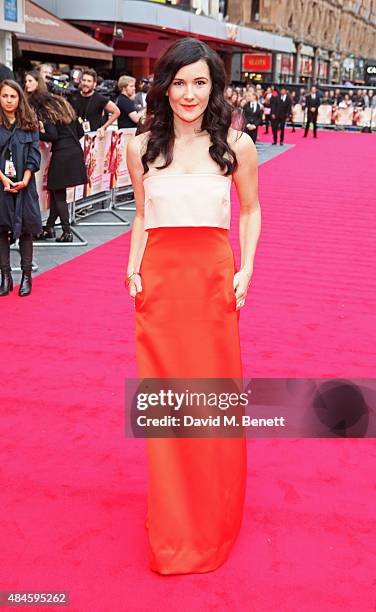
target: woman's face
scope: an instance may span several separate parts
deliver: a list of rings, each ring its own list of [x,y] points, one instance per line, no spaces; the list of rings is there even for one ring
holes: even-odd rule
[[[166,93],[172,110],[180,119],[189,123],[197,120],[204,112],[208,104],[212,85],[209,68],[205,60],[200,60],[196,62],[183,67],[177,72]]]
[[[19,101],[19,96],[17,91],[7,85],[6,85],[1,89],[0,98],[0,106],[4,112],[10,114],[15,113],[18,107]]]
[[[27,75],[25,79],[25,91],[29,94],[30,94],[37,90],[38,86],[38,81],[31,75]]]

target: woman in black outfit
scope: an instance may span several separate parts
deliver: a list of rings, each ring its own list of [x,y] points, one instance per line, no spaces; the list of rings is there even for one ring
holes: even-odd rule
[[[83,151],[79,140],[84,134],[83,128],[77,120],[75,112],[69,103],[62,97],[45,92],[36,91],[29,96],[28,100],[37,113],[40,124],[40,140],[52,142],[51,157],[47,180],[47,188],[50,198],[50,214],[41,234],[37,237],[38,241],[56,237],[54,226],[58,217],[60,218],[63,232],[60,237],[56,238],[56,242],[73,242],[73,236],[70,225],[69,214],[69,207],[66,200],[66,188],[84,184],[88,181]]]
[[[11,80],[4,80],[0,85],[0,257],[1,279],[0,296],[7,296],[13,289],[13,282],[10,263],[10,244],[18,238],[21,257],[22,278],[19,290],[19,296],[26,296],[31,293],[32,283],[31,273],[33,248],[32,235],[41,231],[42,225],[38,195],[35,182],[34,173],[39,170],[40,162],[38,122],[34,112],[27,103],[24,93],[18,84]]]

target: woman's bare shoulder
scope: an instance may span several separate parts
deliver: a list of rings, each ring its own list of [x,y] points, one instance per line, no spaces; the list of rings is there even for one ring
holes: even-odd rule
[[[152,131],[147,131],[147,132],[139,134],[135,136],[129,141],[128,146],[131,150],[132,153],[136,155],[141,159],[142,155],[145,153],[150,135]]]
[[[251,138],[248,134],[244,132],[230,127],[228,133],[228,144],[233,148],[237,149],[241,149],[249,143],[249,141],[253,142]]]

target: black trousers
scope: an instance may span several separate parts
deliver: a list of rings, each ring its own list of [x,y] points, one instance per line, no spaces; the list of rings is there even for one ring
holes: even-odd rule
[[[257,140],[258,129],[258,125],[255,129],[251,130],[245,129],[246,133],[250,136],[255,144],[256,144]]]
[[[70,232],[69,211],[69,207],[66,201],[66,188],[62,189],[54,190],[49,190],[50,198],[50,211],[49,216],[46,223],[46,227],[50,229],[54,227],[57,218],[60,218],[61,223],[63,232]]]
[[[313,113],[312,114],[309,110],[307,113],[307,121],[306,123],[304,136],[307,136],[308,134],[310,123],[313,123],[313,129],[314,137],[318,136],[317,135],[317,116],[318,116],[317,112]]]
[[[286,118],[277,118],[276,119],[272,119],[272,126],[273,140],[276,144],[278,137],[278,129],[280,129],[280,142],[284,142],[284,134]]]
[[[23,272],[31,272],[32,268],[33,246],[32,237],[32,233],[22,233],[19,239],[19,246],[21,258],[21,268]],[[7,273],[11,272],[10,259],[10,250],[9,231],[5,226],[0,226],[0,268],[3,273]]]

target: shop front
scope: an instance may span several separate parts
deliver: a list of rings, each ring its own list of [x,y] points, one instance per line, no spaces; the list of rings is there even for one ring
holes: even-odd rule
[[[146,2],[142,0],[118,0],[107,5],[101,0],[92,0],[83,8],[81,3],[67,2],[63,0],[39,0],[61,18],[67,20],[98,41],[110,46],[114,49],[113,76],[127,73],[137,78],[153,73],[155,63],[166,48],[175,40],[185,36],[193,36],[204,41],[215,50],[223,59],[229,80],[239,80],[243,79],[242,54],[249,53],[271,54],[276,52],[285,53],[295,53],[295,46],[291,38],[242,26],[223,20],[227,12],[227,2],[223,0],[212,2],[208,0],[179,0]],[[263,79],[266,74],[259,65],[243,71],[255,74],[257,79]]]
[[[330,56],[329,51],[323,49],[319,49],[317,54],[316,61],[316,80],[315,78],[317,84],[325,84],[329,83],[330,65]]]
[[[283,54],[276,54],[276,71],[277,81],[280,83],[290,83],[294,82],[294,54],[281,53]]]
[[[244,82],[270,82],[272,79],[272,53],[246,53],[242,55],[242,71],[241,80]]]
[[[314,57],[315,55],[313,47],[306,45],[302,45],[300,50],[298,71],[299,73],[299,82],[303,84],[311,85],[313,78],[313,71]]]
[[[113,49],[87,35],[81,31],[42,8],[30,0],[25,1],[25,32],[15,32],[15,42],[14,46],[15,64],[21,73],[23,69],[29,69],[34,63],[48,62],[61,66],[76,66],[111,67],[112,61]]]

